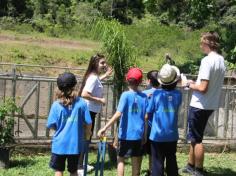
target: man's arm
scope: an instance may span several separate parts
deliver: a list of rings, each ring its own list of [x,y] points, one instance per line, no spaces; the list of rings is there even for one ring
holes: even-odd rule
[[[204,94],[205,93],[207,92],[209,83],[209,80],[203,80],[205,79],[201,80],[200,84],[198,85],[194,82],[190,80],[188,80],[187,87],[188,87],[193,90],[198,91]]]

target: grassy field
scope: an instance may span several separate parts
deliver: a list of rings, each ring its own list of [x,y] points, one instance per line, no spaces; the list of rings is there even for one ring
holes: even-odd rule
[[[49,176],[53,175],[53,171],[48,167],[48,165],[50,158],[50,154],[40,153],[36,154],[24,155],[15,153],[11,158],[10,168],[6,170],[0,170],[0,176],[16,176],[20,175],[25,176]],[[220,154],[212,153],[207,153],[205,159],[205,166],[209,176],[236,176],[236,153],[224,153]],[[108,156],[106,156],[106,159],[104,175],[107,176],[116,176],[116,166],[111,164],[109,161]],[[186,163],[187,159],[187,154],[181,153],[177,153],[178,164],[179,168],[183,167]],[[142,167],[141,175],[145,175],[145,170],[147,169],[148,163],[147,157],[144,157]],[[89,163],[95,166],[96,162],[96,153],[90,153],[89,158]],[[131,174],[131,169],[130,160],[127,160],[125,171],[125,175],[130,176]],[[89,175],[94,175],[94,171],[88,174]],[[68,172],[65,172],[65,175],[68,176]]]
[[[91,31],[78,28],[72,29],[67,32],[60,33],[57,37],[53,37],[46,33],[40,33],[34,30],[30,25],[24,24],[18,24],[13,27],[7,27],[11,30],[6,30],[7,28],[0,28],[0,62],[22,63],[32,64],[68,66],[86,67],[89,57],[94,54],[101,51],[102,43],[93,39]],[[197,67],[202,56],[199,46],[199,39],[200,35],[203,31],[207,31],[210,27],[199,30],[192,31],[186,28],[181,28],[177,26],[165,26],[161,25],[151,18],[147,17],[143,19],[135,21],[132,25],[124,26],[124,29],[127,37],[137,51],[139,64],[144,71],[148,71],[154,69],[159,69],[165,62],[164,57],[166,53],[170,53],[176,64],[185,73],[193,72],[198,69]]]

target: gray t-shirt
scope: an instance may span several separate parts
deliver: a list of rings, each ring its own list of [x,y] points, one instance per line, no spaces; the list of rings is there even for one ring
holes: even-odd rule
[[[193,94],[191,99],[190,106],[195,107],[201,109],[214,110],[219,108],[219,102],[221,93],[221,89],[223,84],[225,70],[224,59],[222,56],[215,52],[210,52],[207,56],[202,59],[196,84],[200,85],[201,80],[209,80],[209,83],[207,92],[205,93],[204,94],[198,91],[193,91]]]

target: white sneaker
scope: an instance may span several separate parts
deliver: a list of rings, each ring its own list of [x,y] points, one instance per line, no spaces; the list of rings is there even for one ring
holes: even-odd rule
[[[82,169],[78,169],[77,172],[78,176],[84,176],[84,170]]]
[[[93,170],[94,170],[94,166],[90,165],[87,165],[87,172],[89,172]]]

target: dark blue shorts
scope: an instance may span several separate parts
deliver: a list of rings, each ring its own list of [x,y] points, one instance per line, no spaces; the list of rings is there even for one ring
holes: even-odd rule
[[[62,173],[65,169],[65,162],[67,159],[67,168],[70,173],[73,173],[77,171],[78,162],[79,158],[79,155],[60,155],[52,153],[52,154],[49,166],[56,171],[61,171]]]
[[[118,156],[123,157],[137,157],[142,156],[142,141],[140,140],[121,140],[119,139],[118,147],[118,151],[117,152]]]
[[[188,140],[194,143],[201,143],[203,139],[203,136],[206,125],[209,118],[213,111],[214,110],[197,109],[199,108],[191,107],[190,105],[188,116],[188,137],[187,135]]]

